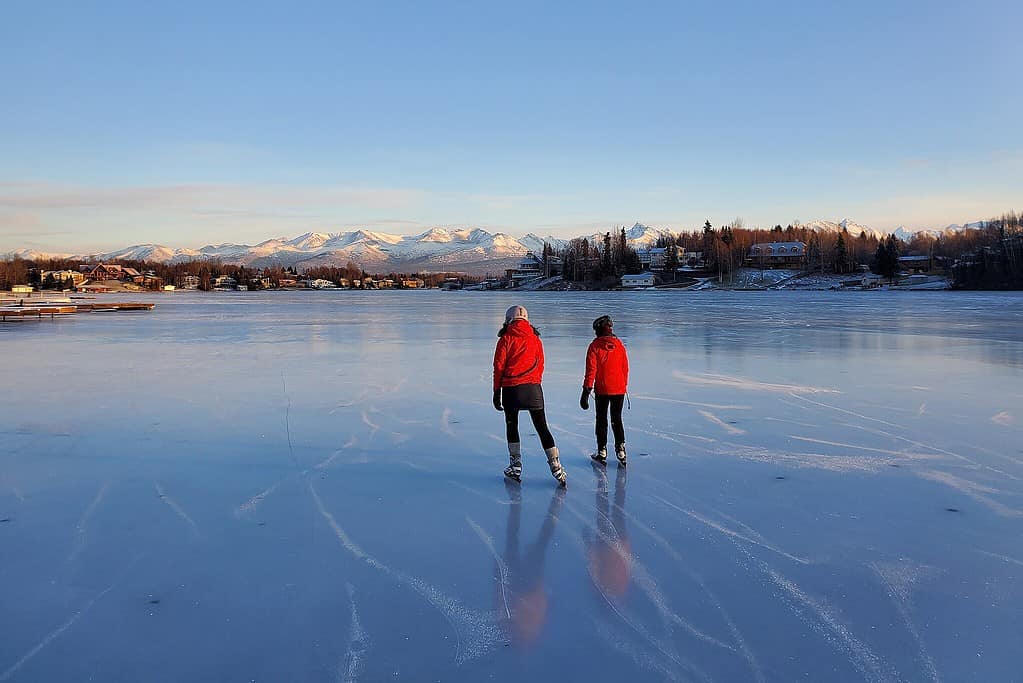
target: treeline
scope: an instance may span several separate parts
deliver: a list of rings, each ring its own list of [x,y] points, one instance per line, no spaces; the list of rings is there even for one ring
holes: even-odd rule
[[[586,238],[577,238],[570,241],[566,247],[556,254],[545,242],[542,258],[545,266],[552,255],[559,255],[562,261],[562,278],[572,282],[585,282],[595,286],[606,286],[626,274],[633,274],[641,272],[642,266],[637,252],[627,244],[626,228],[622,227],[615,235],[608,231],[597,244],[593,244]]]
[[[1011,290],[1023,290],[1023,216],[1013,211],[987,222],[983,229],[976,230],[964,247],[952,268],[953,286],[960,289]]]
[[[125,259],[118,259],[105,262],[135,269],[141,273],[152,274],[144,283],[149,289],[160,289],[164,284],[179,285],[189,276],[197,277],[198,289],[206,291],[213,289],[215,281],[222,276],[230,277],[252,290],[280,287],[282,282],[322,279],[341,287],[344,282],[364,281],[368,278],[379,279],[388,278],[399,284],[402,280],[421,279],[427,287],[438,286],[454,275],[463,284],[471,284],[481,278],[455,273],[441,273],[419,274],[394,272],[372,275],[350,260],[344,267],[328,266],[317,266],[300,271],[293,267],[277,266],[257,269],[240,265],[226,264],[215,258],[175,263],[164,263]],[[42,277],[42,272],[65,270],[79,272],[85,261],[72,259],[42,259],[30,260],[11,256],[0,260],[0,290],[10,290],[13,285],[29,284],[39,289],[58,289],[71,288],[70,283]]]

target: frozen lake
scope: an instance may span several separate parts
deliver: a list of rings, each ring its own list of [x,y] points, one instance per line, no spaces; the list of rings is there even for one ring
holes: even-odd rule
[[[4,388],[0,409],[0,681],[613,681],[1022,681],[1023,656],[1023,295],[865,292],[509,294],[430,291],[167,294],[151,313],[81,314],[69,319],[0,325]],[[522,486],[505,485],[503,419],[491,406],[491,359],[504,309],[524,303],[545,344],[547,413],[569,476],[568,491],[558,492],[526,415],[521,418],[524,469]],[[578,398],[592,318],[608,312],[631,354],[631,409],[624,414],[631,461],[628,470],[591,468],[593,413],[579,410]]]

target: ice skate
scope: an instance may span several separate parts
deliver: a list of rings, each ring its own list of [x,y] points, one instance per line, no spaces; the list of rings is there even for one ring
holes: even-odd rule
[[[615,451],[619,466],[624,467],[627,465],[627,455],[625,445],[624,443],[616,446]]]
[[[602,465],[606,465],[607,459],[607,450],[606,446],[602,447],[599,447],[595,453],[591,454],[591,458],[594,462]]]
[[[521,483],[521,475],[522,469],[521,465],[520,444],[516,443],[513,444],[509,443],[509,466],[504,470],[504,474],[507,478]]]
[[[567,486],[567,474],[561,464],[557,447],[552,447],[545,450],[545,452],[552,475],[557,479],[561,486]]]

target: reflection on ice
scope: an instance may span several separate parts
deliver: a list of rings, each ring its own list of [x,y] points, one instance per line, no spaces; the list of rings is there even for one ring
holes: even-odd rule
[[[494,327],[515,299],[501,293],[322,293],[162,296],[151,315],[0,328],[9,391],[0,395],[0,680],[338,680],[1003,681],[1018,677],[1023,597],[1023,434],[1016,408],[1023,397],[1023,306],[1016,295],[859,296],[842,293],[662,293],[522,295],[546,344],[546,409],[572,483],[560,491],[536,442],[524,438],[524,482],[507,484],[501,418],[490,406],[489,372]],[[591,465],[593,417],[577,408],[578,385],[592,318],[610,311],[629,350],[635,394],[625,420],[631,448],[629,470]]]

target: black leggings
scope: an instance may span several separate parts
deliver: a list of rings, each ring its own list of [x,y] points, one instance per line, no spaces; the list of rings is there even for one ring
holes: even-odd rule
[[[596,424],[595,431],[598,448],[607,448],[608,410],[609,406],[611,414],[611,424],[616,446],[626,443],[622,416],[625,395],[595,395]]]
[[[546,450],[555,446],[555,441],[547,424],[545,413],[543,408],[528,411],[533,424],[540,439],[542,446]],[[520,443],[518,427],[518,410],[510,410],[506,408],[505,414],[507,442],[512,443]]]

